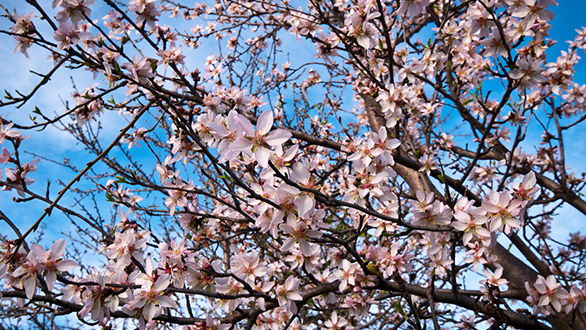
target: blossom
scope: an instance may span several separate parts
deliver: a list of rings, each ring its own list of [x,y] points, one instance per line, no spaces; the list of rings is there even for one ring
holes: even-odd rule
[[[476,271],[480,265],[484,265],[488,262],[485,257],[487,253],[486,247],[480,242],[475,242],[473,243],[469,243],[468,246],[469,249],[466,254],[465,262],[472,263],[473,265],[473,270]]]
[[[117,232],[115,235],[114,242],[106,248],[106,255],[111,259],[117,259],[117,263],[120,265],[128,265],[131,261],[131,257],[141,258],[141,250],[146,246],[148,235],[148,231],[144,231],[138,232],[134,229],[128,229],[121,233]]]
[[[510,71],[509,74],[513,79],[521,80],[524,84],[529,85],[533,83],[542,82],[547,81],[543,74],[543,62],[524,57],[522,57],[518,62],[518,67]]]
[[[291,275],[285,281],[283,285],[277,285],[276,289],[276,293],[278,301],[281,306],[287,306],[291,310],[296,310],[294,301],[300,301],[304,298],[298,293],[299,287],[299,280]]]
[[[377,229],[376,230],[375,236],[381,236],[383,232],[390,233],[396,232],[398,228],[397,224],[393,222],[380,219],[376,217],[369,217],[367,224],[372,227]],[[389,199],[386,201],[381,201],[380,206],[379,213],[391,217],[398,217],[399,204],[397,196],[391,193],[385,195]]]
[[[66,22],[67,23],[61,23],[58,28],[54,33],[54,37],[58,44],[58,49],[62,50],[71,46],[79,43],[83,38],[87,37],[87,33],[83,32],[77,27],[71,24]]]
[[[2,119],[0,117],[0,144],[4,142],[6,138],[11,139],[15,139],[20,137],[21,136],[19,131],[14,129],[12,129],[14,123],[10,123],[4,124]]]
[[[431,0],[401,0],[399,9],[396,14],[401,16],[405,15],[408,17],[414,17],[425,11]]]
[[[9,162],[12,158],[12,156],[10,152],[5,148],[3,146],[2,151],[2,152],[0,155],[0,164],[5,164]]]
[[[313,238],[319,238],[322,236],[321,232],[313,229],[306,223],[297,219],[291,217],[285,224],[281,224],[279,227],[284,234],[291,235],[286,239],[281,248],[282,251],[289,251],[294,243],[296,242],[299,244],[301,251],[303,255],[307,256],[311,254],[311,245],[308,241],[308,239]]]
[[[93,86],[86,89],[84,93],[80,93],[77,91],[72,92],[72,96],[77,105],[77,109],[74,113],[75,118],[78,125],[82,125],[90,120],[95,119],[95,117],[103,111],[103,104],[100,98],[95,95],[97,94],[93,91],[96,86]]]
[[[334,311],[329,319],[324,322],[324,327],[327,329],[331,330],[350,329],[350,325],[346,319],[341,317],[338,317],[338,315],[336,311]]]
[[[555,311],[560,312],[564,303],[564,300],[568,298],[568,292],[558,283],[553,275],[550,275],[546,278],[540,275],[539,274],[536,281],[533,285],[536,295],[539,300],[537,301],[537,305],[541,307],[549,305],[553,307]]]
[[[450,225],[459,231],[464,232],[463,239],[464,246],[466,245],[474,238],[482,240],[490,238],[490,233],[484,226],[489,219],[485,216],[485,211],[478,209],[474,209],[467,212],[459,211],[455,212],[454,216],[455,220]]]
[[[360,5],[352,9],[352,10],[346,17],[345,23],[348,25],[348,34],[352,36],[356,37],[357,43],[362,47],[369,50],[373,44],[371,40],[375,38],[377,32],[375,26],[369,22],[380,15],[380,13],[373,9],[372,5],[369,5],[369,1],[359,0]]]
[[[275,147],[275,149],[270,160],[281,173],[285,175],[289,173],[292,162],[297,155],[299,151],[298,145],[293,146],[284,151],[282,144],[280,144]],[[263,172],[267,174],[272,173],[272,168],[271,171]]]
[[[169,65],[170,63],[183,64],[184,62],[185,56],[181,54],[183,49],[179,48],[172,48],[174,49],[160,50],[156,53],[161,59],[159,62],[159,64]]]
[[[521,225],[520,220],[516,218],[520,215],[523,202],[517,199],[511,199],[509,192],[496,192],[492,191],[484,200],[482,206],[487,212],[486,214],[490,222],[489,228],[491,232],[504,229],[504,232],[508,234],[512,228],[519,228]]]
[[[258,117],[256,131],[248,119],[242,115],[238,115],[237,117],[244,134],[230,145],[230,149],[237,151],[249,152],[253,153],[258,164],[263,167],[268,167],[268,162],[271,154],[270,147],[274,147],[282,144],[288,140],[292,135],[291,133],[283,129],[277,129],[271,132],[270,131],[273,124],[274,117],[272,111],[265,111]]]
[[[400,251],[399,243],[395,242],[391,244],[391,246],[382,256],[381,265],[383,268],[383,274],[386,276],[391,276],[396,273],[400,274],[405,272],[407,269],[409,258],[407,251]]]
[[[348,160],[353,161],[362,160],[364,166],[368,166],[373,159],[383,165],[394,165],[394,160],[392,156],[392,151],[400,146],[400,141],[396,139],[387,139],[387,128],[383,126],[379,129],[378,133],[372,133],[365,143],[358,144],[358,150],[349,156],[348,155]]]
[[[122,64],[122,67],[129,71],[132,77],[137,81],[143,83],[149,83],[149,79],[155,77],[154,68],[152,64],[152,60],[146,57],[139,58],[138,56],[134,56],[132,61]]]
[[[141,315],[143,316],[146,321],[150,321],[160,313],[161,308],[168,307],[173,308],[177,307],[177,305],[170,296],[165,294],[165,290],[169,285],[171,281],[171,277],[165,274],[160,276],[156,280],[150,279],[143,284],[140,288],[134,291],[134,299],[127,304],[124,308],[133,309],[142,309]]]
[[[300,217],[304,217],[309,212],[315,208],[315,201],[312,193],[306,191],[302,191],[295,187],[286,185],[283,185],[283,187],[291,192],[295,196],[293,202]],[[313,183],[314,181],[308,168],[303,164],[299,163],[295,163],[291,173],[290,178],[299,185],[306,188],[314,189],[316,188]]]
[[[461,315],[460,318],[460,322],[454,325],[458,328],[461,329],[476,329],[475,324],[477,323],[475,322],[476,316],[471,316]]]
[[[420,190],[416,192],[417,201],[411,201],[411,203],[414,207],[413,211],[414,221],[415,224],[430,225],[449,225],[452,215],[450,208],[446,205],[438,200],[435,200],[434,194],[431,192],[427,194]]]
[[[160,243],[159,248],[161,259],[160,258],[158,268],[166,274],[170,275],[172,280],[172,284],[177,287],[184,287],[185,278],[187,267],[186,265],[188,260],[193,257],[193,252],[189,250],[186,245],[186,241],[182,240],[178,242],[176,240],[172,240],[170,244],[166,243]]]
[[[354,286],[356,283],[356,278],[358,271],[359,273],[359,268],[357,264],[344,259],[342,263],[338,269],[334,272],[334,276],[340,280],[339,288],[340,292],[344,292],[348,287],[349,285]]]
[[[139,26],[144,23],[148,24],[150,27],[154,27],[154,22],[158,21],[158,17],[161,13],[157,5],[155,0],[131,0],[127,9],[137,14],[137,18],[136,22]]]
[[[178,179],[176,179],[173,185],[168,185],[168,197],[165,201],[165,205],[169,208],[171,216],[175,213],[177,207],[184,207],[188,204],[187,192],[194,188],[191,183],[186,183],[182,182]]]
[[[581,288],[576,285],[572,285],[569,291],[569,293],[566,297],[565,305],[563,310],[566,314],[570,314],[575,309],[582,313],[586,312],[586,288],[583,284]]]
[[[19,287],[24,288],[27,299],[32,299],[36,291],[37,281],[37,276],[44,271],[45,250],[40,246],[35,244],[30,246],[30,252],[27,254],[26,261],[12,273],[12,276],[19,279]]]
[[[69,18],[73,24],[73,25],[78,26],[79,22],[85,19],[85,17],[91,17],[91,9],[88,7],[95,3],[95,0],[53,0],[52,7],[54,8],[59,7],[61,8],[56,15],[56,20],[61,23],[65,23]]]
[[[503,273],[503,269],[499,264],[496,269],[492,273],[485,269],[483,271],[486,278],[485,280],[481,280],[480,283],[486,286],[495,288],[497,289],[504,285],[508,284],[509,283],[507,279],[502,278]]]
[[[114,311],[119,306],[119,299],[117,295],[112,295],[110,290],[105,285],[106,277],[101,274],[96,274],[89,278],[98,284],[96,285],[92,285],[82,292],[83,308],[79,312],[79,316],[82,318],[90,314],[92,320],[102,322],[110,318],[110,312]]]
[[[190,5],[154,0],[105,1],[105,18],[96,18],[95,0],[53,0],[54,11],[35,4],[44,21],[55,18],[49,29],[36,30],[36,16],[6,13],[17,50],[26,53],[34,43],[49,50],[53,68],[43,73],[31,93],[8,91],[0,106],[29,106],[36,98],[37,89],[59,76],[55,70],[86,70],[94,74],[95,86],[75,88],[68,110],[54,114],[35,108],[31,123],[0,120],[0,190],[17,189],[16,203],[39,199],[71,215],[71,221],[82,222],[80,246],[95,247],[100,257],[73,275],[77,263],[65,257],[65,240],[57,240],[48,251],[32,243],[31,228],[25,242],[18,239],[23,222],[0,215],[15,234],[1,234],[0,279],[10,296],[26,296],[28,302],[14,307],[18,314],[33,305],[38,313],[71,313],[105,328],[119,324],[110,317],[126,319],[142,328],[162,328],[185,322],[185,329],[226,329],[245,325],[257,329],[319,327],[335,329],[408,325],[418,309],[424,322],[437,313],[436,325],[469,328],[497,319],[505,328],[509,323],[548,322],[544,314],[573,317],[586,309],[586,290],[580,268],[586,237],[576,232],[566,241],[553,241],[555,209],[567,202],[579,208],[584,178],[565,172],[561,131],[569,133],[585,120],[586,86],[574,81],[581,49],[586,49],[586,29],[581,29],[569,48],[553,61],[547,56],[554,41],[548,37],[551,0],[438,1],[434,0],[345,0],[321,1],[294,9],[295,2],[220,1]],[[26,187],[37,167],[20,133],[57,125],[75,136],[97,159],[83,166],[66,161],[65,165],[90,171],[77,179],[94,181],[104,177],[100,169],[111,168],[106,186],[72,182],[56,196],[49,187],[44,195]],[[119,224],[103,221],[102,207],[75,206],[71,211],[60,198],[75,192],[93,196],[102,190],[118,213]],[[524,283],[529,297],[518,296],[523,277],[505,276],[503,266],[518,254],[520,262],[554,274]],[[290,47],[283,30],[316,45],[316,61],[278,59]],[[546,131],[536,152],[523,152],[519,144],[535,125],[531,121],[542,123]],[[438,312],[430,311],[430,295],[440,298],[449,291],[481,315],[468,318],[466,308],[445,308],[444,298],[434,302]],[[192,65],[199,52],[185,49],[207,44],[212,37],[218,40],[219,51],[206,57],[199,69]],[[506,236],[527,242],[533,256],[516,241],[514,252],[496,245]],[[464,289],[481,266],[480,292]],[[515,300],[526,302],[538,316],[533,317],[515,309]],[[112,123],[105,120],[117,112],[127,119]],[[171,26],[181,18],[194,22],[191,26]],[[106,143],[101,139],[121,128],[115,139]],[[50,309],[56,298],[64,308]],[[400,310],[407,302],[410,314]],[[430,41],[416,40],[424,33]]]
[[[577,35],[574,40],[570,43],[571,47],[575,47],[581,49],[586,49],[586,27],[581,27],[583,28],[577,29],[574,31],[578,34]]]
[[[515,198],[523,200],[528,200],[532,198],[539,190],[539,188],[535,186],[536,180],[535,173],[532,171],[523,177],[522,182],[514,184],[512,189],[514,194]]]
[[[258,254],[254,253],[243,253],[233,257],[231,260],[231,268],[233,273],[237,276],[245,280],[250,283],[254,283],[256,278],[259,278],[268,273],[266,267],[261,264],[261,260]]]
[[[33,15],[13,15],[12,18],[15,22],[10,31],[16,35],[13,37],[17,40],[17,44],[13,52],[20,52],[28,58],[28,48],[33,44],[33,40],[30,36],[35,33],[36,29],[34,24],[32,21]]]
[[[268,232],[274,237],[276,237],[279,224],[283,223],[284,212],[281,210],[277,210],[271,206],[264,204],[258,207],[259,215],[255,221],[255,226],[259,228],[262,233],[266,233]]]
[[[44,261],[44,274],[48,289],[52,290],[55,282],[57,274],[61,272],[65,272],[79,266],[75,261],[61,258],[65,251],[65,247],[66,243],[64,239],[59,239],[52,245],[50,249],[46,254]]]
[[[420,161],[422,165],[419,169],[420,172],[424,172],[428,175],[430,175],[431,171],[435,169],[437,169],[433,154],[425,153]]]

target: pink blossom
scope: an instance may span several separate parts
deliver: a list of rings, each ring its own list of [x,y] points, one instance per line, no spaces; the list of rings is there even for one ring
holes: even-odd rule
[[[515,198],[523,200],[530,200],[539,191],[539,187],[535,187],[536,181],[535,173],[532,171],[524,176],[522,183],[515,183],[513,186],[513,190]]]
[[[11,129],[14,123],[10,123],[4,124],[2,119],[0,117],[0,143],[4,143],[4,142],[6,138],[11,139],[16,139],[21,137],[19,130]]]
[[[455,212],[454,217],[456,220],[451,223],[452,227],[459,231],[464,232],[463,239],[464,245],[467,245],[473,238],[481,240],[485,240],[490,238],[490,232],[483,226],[487,223],[488,219],[485,215],[485,211],[481,209],[472,209],[468,211],[459,211]]]
[[[62,257],[65,251],[65,247],[66,243],[64,239],[60,239],[55,242],[47,253],[44,262],[44,274],[48,289],[52,291],[58,273],[68,271],[79,266],[77,263],[72,260],[63,259]]]
[[[307,256],[311,254],[311,243],[308,242],[308,239],[315,238],[319,238],[323,235],[320,231],[314,230],[306,223],[300,219],[289,218],[287,222],[279,226],[280,230],[285,234],[289,236],[282,245],[281,250],[284,251],[289,251],[295,242],[299,244],[301,251],[303,255]]]
[[[60,9],[56,16],[57,21],[61,23],[65,23],[69,19],[74,26],[78,25],[80,21],[85,20],[85,16],[90,17],[91,15],[91,9],[88,7],[95,3],[95,0],[53,0],[52,8],[60,7]]]
[[[13,15],[12,18],[15,22],[10,31],[16,34],[14,37],[18,43],[14,49],[14,52],[20,52],[28,58],[28,50],[33,43],[32,35],[36,30],[35,26],[31,19],[35,16],[30,14],[28,15]],[[31,38],[28,37],[31,36]]]
[[[300,301],[304,299],[299,293],[299,280],[293,276],[288,276],[283,285],[277,285],[276,289],[276,293],[278,301],[281,306],[287,306],[291,310],[296,310],[295,303],[294,301]]]
[[[32,299],[36,291],[37,281],[37,276],[41,274],[44,270],[45,250],[40,246],[35,244],[30,246],[30,251],[27,255],[26,262],[16,269],[11,275],[19,279],[18,285],[24,290],[28,299]]]
[[[347,320],[345,318],[339,317],[336,311],[334,311],[331,316],[328,320],[324,322],[324,327],[327,329],[332,330],[351,329],[351,327]]]
[[[230,145],[230,149],[238,151],[248,152],[252,152],[259,165],[263,167],[268,167],[268,162],[271,155],[270,147],[274,147],[285,142],[291,137],[291,133],[282,129],[277,129],[272,132],[270,130],[273,124],[273,113],[270,111],[265,111],[258,118],[256,131],[248,119],[241,115],[237,117],[244,134]]]
[[[492,192],[484,199],[482,206],[487,211],[486,216],[489,218],[490,224],[489,228],[491,232],[504,229],[504,232],[508,234],[512,228],[519,228],[521,224],[519,219],[517,219],[521,212],[523,204],[523,200],[511,199],[510,193],[506,192],[499,193],[497,192]]]
[[[128,10],[135,12],[137,15],[137,19],[136,24],[140,25],[144,23],[148,24],[150,27],[154,27],[154,22],[158,21],[158,17],[161,13],[157,5],[155,0],[131,0],[129,4]]]
[[[482,280],[480,283],[497,289],[509,283],[506,279],[502,278],[503,272],[503,268],[499,265],[492,273],[485,269],[483,271],[486,278],[486,280]]]
[[[261,277],[267,274],[267,269],[261,264],[261,260],[258,254],[254,253],[245,253],[234,256],[231,260],[231,268],[234,274],[250,283],[254,283],[256,279]]]
[[[349,286],[354,286],[356,283],[356,278],[359,271],[359,267],[356,263],[352,263],[344,258],[340,267],[334,272],[334,276],[340,280],[339,288],[340,292],[344,292]]]
[[[539,299],[536,304],[541,307],[546,306],[551,304],[555,311],[560,312],[564,303],[564,300],[568,298],[568,292],[558,283],[553,275],[549,275],[546,279],[540,275],[533,285]]]

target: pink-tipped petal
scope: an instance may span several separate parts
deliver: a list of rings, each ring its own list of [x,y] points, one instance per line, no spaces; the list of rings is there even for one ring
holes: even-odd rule
[[[290,139],[292,135],[289,131],[282,129],[276,129],[276,130],[272,132],[265,138],[265,142],[270,145],[273,146],[279,145],[284,143]]]
[[[264,111],[259,117],[257,123],[257,134],[262,135],[263,135],[267,134],[270,130],[273,124],[273,115],[272,111]]]

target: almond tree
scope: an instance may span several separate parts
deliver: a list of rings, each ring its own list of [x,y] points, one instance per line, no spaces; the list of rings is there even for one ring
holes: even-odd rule
[[[586,237],[577,232],[559,240],[562,209],[585,215],[584,176],[567,166],[567,137],[581,131],[585,115],[586,87],[574,81],[575,67],[586,47],[586,28],[580,30],[556,59],[548,51],[556,41],[548,38],[555,0],[398,0],[222,1],[203,3],[179,0],[54,0],[51,6],[44,1],[27,0],[27,11],[5,8],[0,32],[14,39],[14,52],[47,59],[48,71],[37,74],[38,84],[25,92],[6,85],[0,131],[3,200],[13,200],[11,208],[21,210],[17,218],[0,211],[5,227],[0,252],[1,324],[59,327],[69,322],[115,328],[123,327],[204,329],[361,328],[458,328],[586,329]],[[47,136],[50,128],[72,135],[85,151],[67,160],[54,159],[50,150],[31,150],[25,138]],[[46,109],[34,99],[62,71],[72,76],[71,96],[61,109]],[[60,163],[68,172],[59,178],[34,176],[49,161]],[[86,74],[94,79],[92,86],[78,86],[76,77]],[[43,204],[43,210],[30,221],[29,205]],[[52,242],[47,238],[57,233],[67,238]],[[115,134],[104,134],[107,125],[115,126]]]

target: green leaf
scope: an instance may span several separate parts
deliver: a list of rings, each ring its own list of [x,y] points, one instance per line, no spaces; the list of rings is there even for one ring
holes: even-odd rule
[[[374,274],[380,275],[380,272],[374,263],[368,262],[368,264],[366,266],[367,269]]]
[[[117,183],[128,183],[123,176],[115,176],[116,179],[118,179],[113,182]]]
[[[398,313],[405,317],[406,317],[406,314],[401,305],[398,301],[393,301],[393,306]]]
[[[223,179],[229,181],[233,180],[231,178],[228,174],[229,173],[225,173],[225,174],[219,176],[220,179]]]

